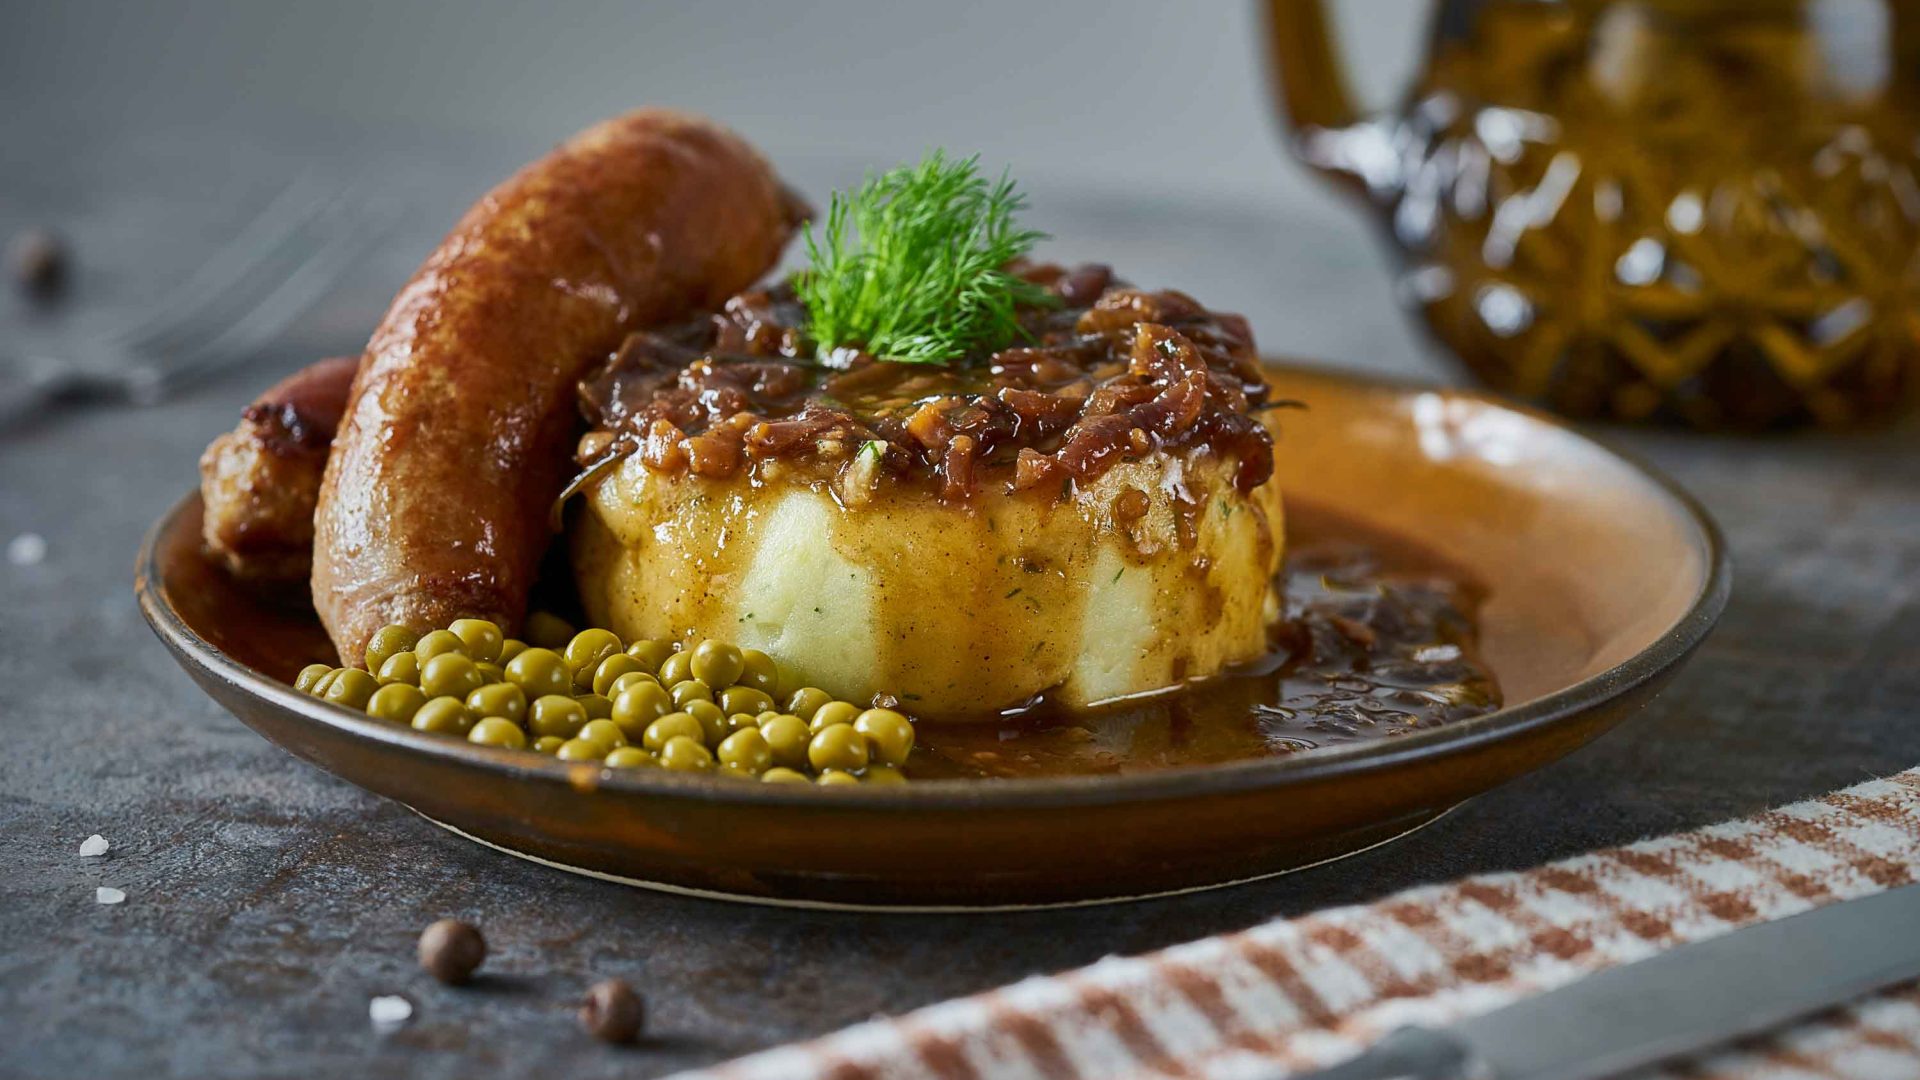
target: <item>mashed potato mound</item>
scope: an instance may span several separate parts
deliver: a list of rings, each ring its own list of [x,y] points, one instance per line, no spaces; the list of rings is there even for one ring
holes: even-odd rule
[[[1043,694],[1072,709],[1167,688],[1261,654],[1279,607],[1273,580],[1282,556],[1282,506],[1275,484],[1242,495],[1231,481],[1231,467],[1205,452],[1157,453],[1115,467],[1063,500],[986,490],[962,506],[914,489],[890,488],[866,496],[817,481],[702,477],[654,472],[632,456],[591,484],[571,536],[578,586],[591,621],[629,637],[719,637],[776,655],[800,677],[850,701],[890,692],[923,718],[985,719]]]

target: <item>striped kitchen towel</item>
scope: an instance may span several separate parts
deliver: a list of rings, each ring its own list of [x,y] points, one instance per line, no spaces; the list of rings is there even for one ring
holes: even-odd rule
[[[848,1028],[817,1040],[758,1053],[697,1075],[707,1080],[914,1080],[918,1078],[1251,1078],[1334,1063],[1403,1023],[1438,1025],[1685,942],[1912,882],[1920,875],[1920,768],[1754,817],[1574,858],[1526,872],[1483,875],[1201,940],[1141,957],[1120,958]],[[1693,1077],[1786,1078],[1920,1078],[1920,987],[1906,986],[1659,1073]]]

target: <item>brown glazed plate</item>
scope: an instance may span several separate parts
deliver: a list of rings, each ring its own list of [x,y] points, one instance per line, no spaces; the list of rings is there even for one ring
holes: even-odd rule
[[[1278,395],[1309,403],[1285,418],[1275,477],[1288,497],[1409,537],[1471,572],[1488,590],[1481,616],[1481,652],[1501,681],[1507,705],[1494,713],[1403,736],[1226,764],[1094,776],[917,782],[904,787],[823,789],[720,781],[653,770],[617,771],[455,741],[370,719],[298,693],[283,680],[327,651],[314,615],[299,604],[276,608],[235,585],[202,554],[199,497],[190,495],[151,529],[140,554],[136,588],[143,614],[188,673],[225,708],[287,751],[483,844],[557,867],[651,887],[751,901],[818,906],[981,909],[1108,901],[1223,885],[1294,870],[1382,844],[1434,819],[1463,800],[1565,755],[1618,723],[1663,686],[1708,632],[1728,598],[1731,571],[1720,535],[1700,507],[1666,478],[1541,414],[1474,392],[1393,384],[1320,369],[1274,364]]]

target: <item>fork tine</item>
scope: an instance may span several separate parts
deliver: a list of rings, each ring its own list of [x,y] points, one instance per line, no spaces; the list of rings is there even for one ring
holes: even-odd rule
[[[327,205],[326,190],[309,174],[301,174],[288,183],[224,245],[156,303],[144,306],[139,314],[96,340],[100,346],[125,349],[160,332],[228,289],[275,249],[279,240],[308,221]]]
[[[158,322],[125,346],[126,351],[164,364],[166,357],[207,339],[211,333],[245,315],[303,265],[319,247],[356,220],[353,205],[346,191],[335,195],[263,245],[254,256],[229,268],[230,278],[196,304],[175,311],[171,317]]]
[[[248,358],[326,295],[340,278],[380,241],[390,215],[383,215],[354,221],[327,238],[270,290],[259,296],[249,309],[236,315],[231,322],[207,324],[208,335],[195,345],[181,347],[176,364],[157,360],[144,366],[131,395],[141,401],[155,401],[193,381]]]

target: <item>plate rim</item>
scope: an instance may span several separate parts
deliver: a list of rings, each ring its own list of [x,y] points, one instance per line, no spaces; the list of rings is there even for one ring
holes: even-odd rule
[[[1234,878],[1138,893],[1094,894],[1072,899],[1031,902],[917,903],[862,902],[720,890],[639,878],[571,864],[482,837],[402,803],[413,814],[462,840],[555,871],[653,893],[771,909],[876,915],[989,915],[1099,907],[1188,896],[1296,875],[1394,845],[1445,820],[1476,797],[1472,796],[1441,808],[1404,829],[1361,846],[1294,865]]]
[[[455,740],[386,723],[309,696],[238,662],[198,635],[161,594],[158,569],[159,540],[200,497],[197,489],[171,505],[144,534],[136,560],[135,591],[141,613],[160,640],[184,662],[244,693],[315,723],[408,751],[431,754],[459,767],[512,774],[518,779],[631,795],[692,801],[819,806],[822,797],[877,810],[964,811],[1006,807],[1060,808],[1185,799],[1316,783],[1457,754],[1546,727],[1631,692],[1685,661],[1714,627],[1731,594],[1732,562],[1724,536],[1701,502],[1643,456],[1535,407],[1481,389],[1268,358],[1265,366],[1382,391],[1441,393],[1521,415],[1579,440],[1620,461],[1672,501],[1705,541],[1707,571],[1686,611],[1652,643],[1611,668],[1531,701],[1410,735],[1323,748],[1309,753],[1125,773],[1021,778],[927,780],[889,787],[845,786],[827,788],[729,782],[659,770],[615,770],[587,763],[571,763]]]

